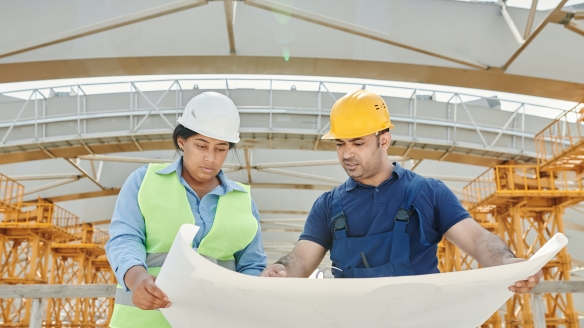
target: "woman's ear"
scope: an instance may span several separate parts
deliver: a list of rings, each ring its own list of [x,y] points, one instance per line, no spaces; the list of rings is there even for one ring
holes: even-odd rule
[[[184,147],[185,141],[182,137],[178,137],[177,139],[177,143],[180,150],[183,151],[184,151]]]

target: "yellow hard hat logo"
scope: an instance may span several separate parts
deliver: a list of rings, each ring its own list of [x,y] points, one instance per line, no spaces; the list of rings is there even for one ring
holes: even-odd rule
[[[346,139],[362,137],[386,129],[390,129],[394,127],[390,120],[390,116],[387,107],[383,98],[376,94],[365,90],[358,90],[344,96],[336,101],[331,111],[330,118],[331,130],[321,138],[323,139]]]

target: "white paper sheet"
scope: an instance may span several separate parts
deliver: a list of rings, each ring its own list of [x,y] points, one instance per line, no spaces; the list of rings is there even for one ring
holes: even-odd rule
[[[199,255],[190,245],[199,227],[183,224],[155,283],[168,295],[173,306],[161,310],[173,328],[228,327],[270,328],[325,327],[457,327],[466,328],[479,326],[513,295],[507,288],[516,281],[525,279],[539,270],[567,244],[567,239],[561,234],[557,234],[551,239],[528,261],[509,265],[459,272],[416,276],[358,279],[263,278],[244,275],[222,268]]]

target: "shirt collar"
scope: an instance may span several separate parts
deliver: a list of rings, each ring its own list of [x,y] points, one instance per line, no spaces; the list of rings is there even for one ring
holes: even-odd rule
[[[396,175],[398,179],[403,176],[403,175],[406,170],[402,167],[396,162],[392,162],[393,166],[394,164],[394,169],[392,175],[394,174]]]
[[[219,179],[221,184],[226,190],[226,192],[230,192],[234,190],[244,192],[248,192],[238,184],[228,179],[225,174],[221,169],[217,175]],[[170,174],[177,171],[177,175],[180,175],[182,170],[182,162],[183,158],[182,156],[170,164],[166,167],[156,172],[156,174]]]
[[[391,180],[395,174],[397,179],[399,179],[403,174],[405,170],[404,168],[400,166],[397,162],[393,162],[394,168],[391,176],[387,181]],[[353,179],[354,178],[349,178],[345,183],[345,189],[346,191],[350,191],[357,187],[360,184]],[[383,184],[385,181],[381,183]]]
[[[175,161],[164,168],[156,172],[156,174],[165,174],[163,175],[169,174],[176,171],[178,175],[179,174],[181,173],[178,171],[182,171],[182,156],[176,160]]]

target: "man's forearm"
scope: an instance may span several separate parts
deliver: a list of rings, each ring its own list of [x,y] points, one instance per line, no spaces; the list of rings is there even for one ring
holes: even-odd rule
[[[287,277],[308,277],[308,274],[305,273],[304,266],[298,258],[292,253],[279,259],[275,264],[279,264],[283,265],[286,269]]]
[[[503,260],[516,257],[505,243],[497,236],[485,230],[480,239],[475,246],[474,254],[470,254],[479,262],[481,266],[485,267],[496,266],[505,264]]]

